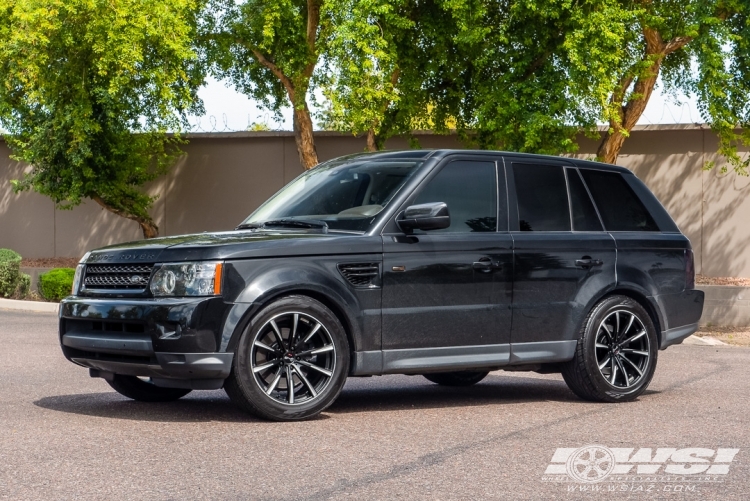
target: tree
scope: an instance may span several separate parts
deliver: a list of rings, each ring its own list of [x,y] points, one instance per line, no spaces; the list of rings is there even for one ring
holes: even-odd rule
[[[327,93],[331,104],[326,115],[327,123],[339,129],[368,134],[368,148],[381,147],[387,136],[426,126],[442,133],[455,127],[466,141],[481,148],[503,148],[521,151],[556,153],[576,150],[575,135],[582,128],[592,133],[608,98],[621,57],[616,48],[625,31],[616,22],[624,15],[609,2],[561,2],[554,0],[398,0],[338,0],[348,7],[338,9],[332,45],[335,71]]]
[[[622,8],[632,11],[632,22],[626,24],[627,33],[619,50],[624,56],[624,64],[610,98],[609,130],[599,146],[598,157],[606,162],[615,163],[619,152],[630,132],[641,116],[660,76],[667,92],[675,93],[697,94],[701,115],[719,135],[721,152],[738,172],[744,172],[749,162],[738,157],[736,146],[740,141],[750,142],[750,109],[747,105],[747,97],[750,93],[750,6],[744,0],[640,0],[624,3]],[[742,127],[746,130],[741,133],[734,132],[736,127]]]
[[[192,46],[197,30],[197,14],[202,6],[198,0],[0,0],[0,122],[7,132],[5,138],[17,159],[31,164],[31,171],[23,179],[12,182],[15,191],[32,189],[53,199],[59,208],[70,209],[88,198],[115,214],[137,222],[146,238],[157,236],[158,228],[147,211],[155,199],[141,192],[140,187],[165,172],[179,153],[180,135],[167,132],[179,132],[187,113],[201,111],[195,92],[204,79]]]
[[[237,90],[260,102],[279,116],[282,106],[291,105],[293,109],[293,129],[301,164],[307,170],[319,163],[313,133],[313,125],[308,100],[313,86],[320,54],[325,52],[331,23],[326,0],[250,0],[240,3],[230,0],[216,0],[207,14],[210,27],[202,37],[208,60],[217,78],[230,80]]]

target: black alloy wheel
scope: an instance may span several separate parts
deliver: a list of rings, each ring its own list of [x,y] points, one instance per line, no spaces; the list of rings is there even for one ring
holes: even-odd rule
[[[658,350],[656,330],[650,317],[642,305],[630,297],[615,295],[603,299],[593,307],[582,327],[576,349],[574,359],[562,365],[562,374],[570,389],[581,398],[588,400],[610,402],[633,400],[645,391],[653,376],[656,367]]]
[[[349,365],[349,345],[342,325],[333,313],[320,302],[306,296],[288,296],[269,305],[256,315],[242,335],[238,344],[232,372],[225,385],[225,389],[232,400],[245,410],[263,418],[284,421],[304,419],[318,414],[332,403],[340,392],[346,379]]]

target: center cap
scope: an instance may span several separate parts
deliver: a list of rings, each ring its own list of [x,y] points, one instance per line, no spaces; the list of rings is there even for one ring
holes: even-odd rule
[[[294,358],[294,354],[291,352],[289,352],[285,354],[284,357],[288,359],[292,359]]]

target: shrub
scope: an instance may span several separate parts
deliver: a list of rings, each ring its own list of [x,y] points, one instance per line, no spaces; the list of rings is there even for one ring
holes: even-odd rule
[[[39,291],[43,298],[49,301],[58,301],[70,295],[75,273],[75,269],[71,268],[56,268],[40,275],[39,280]]]
[[[31,279],[30,275],[24,273],[20,273],[19,278],[15,292],[12,297],[15,299],[24,299],[29,295],[31,287]]]
[[[0,249],[0,297],[8,298],[14,294],[18,288],[20,277],[20,270],[21,256],[17,253],[9,249]]]

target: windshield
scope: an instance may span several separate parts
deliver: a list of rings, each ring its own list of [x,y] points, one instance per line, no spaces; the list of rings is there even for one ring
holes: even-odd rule
[[[261,225],[266,222],[283,219],[324,221],[330,230],[366,231],[380,212],[384,209],[410,176],[415,172],[422,162],[416,160],[388,160],[360,160],[336,161],[323,164],[303,174],[284,187],[247,218],[241,226]]]

